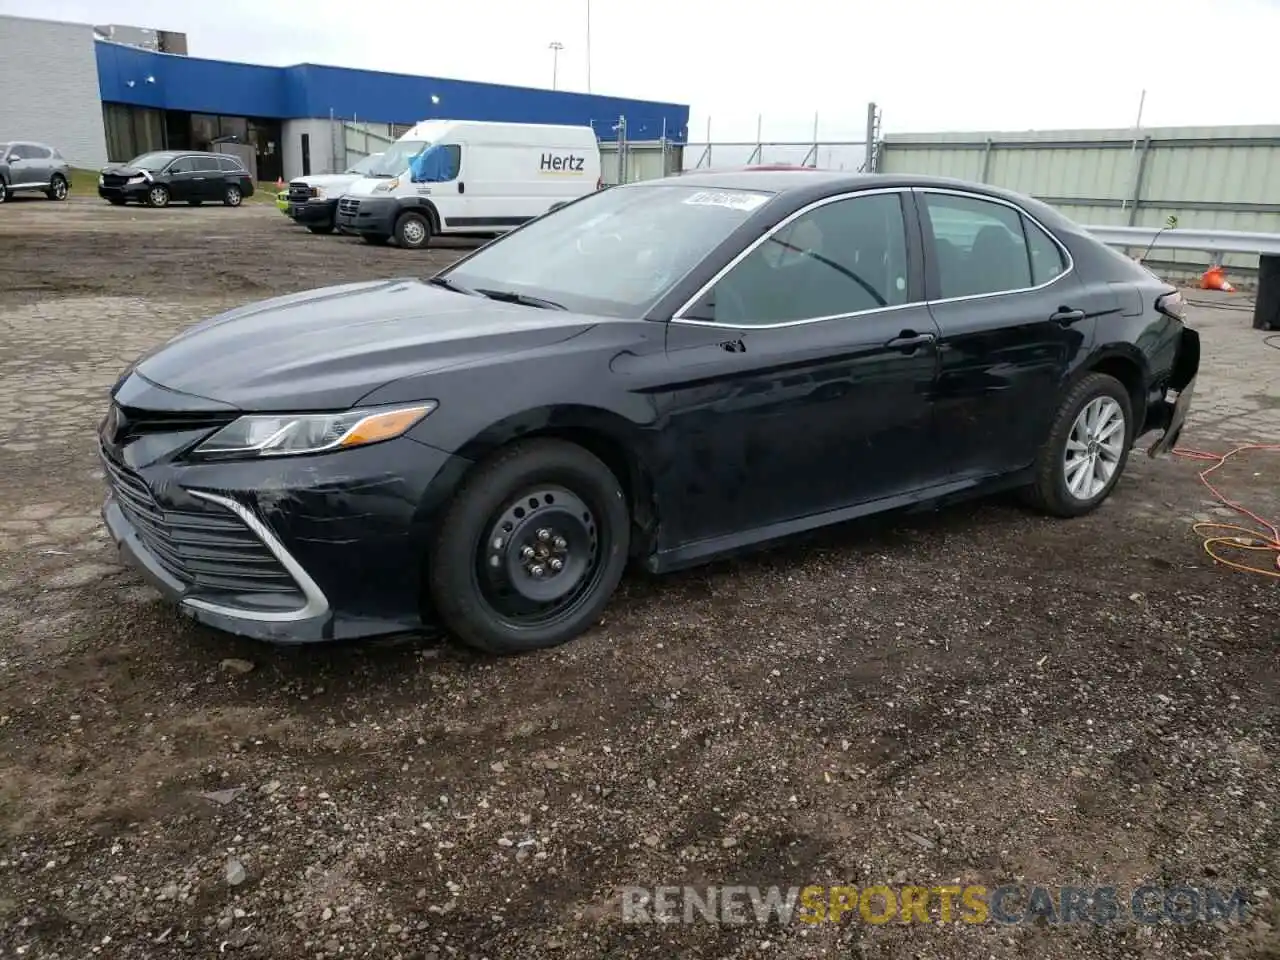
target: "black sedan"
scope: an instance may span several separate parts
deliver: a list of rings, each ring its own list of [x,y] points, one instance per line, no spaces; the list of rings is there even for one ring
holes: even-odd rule
[[[243,199],[255,193],[253,179],[236,156],[195,151],[162,151],[142,155],[121,166],[108,166],[100,172],[98,188],[99,196],[117,206],[132,201],[155,207],[165,207],[172,201],[179,201],[198,206],[206,201],[223,203],[228,206],[239,206]]]
[[[122,552],[195,619],[228,631],[284,643],[367,636],[442,626],[481,650],[508,653],[564,643],[595,623],[631,559],[657,573],[875,512],[1018,487],[1035,507],[1064,518],[1088,513],[1111,493],[1139,436],[1159,430],[1151,455],[1169,451],[1186,417],[1200,355],[1177,291],[1040,202],[981,185],[921,178],[794,171],[742,171],[629,184],[589,195],[525,225],[432,277],[357,282],[248,305],[200,323],[136,362],[115,385],[99,437],[110,488],[103,515]]]

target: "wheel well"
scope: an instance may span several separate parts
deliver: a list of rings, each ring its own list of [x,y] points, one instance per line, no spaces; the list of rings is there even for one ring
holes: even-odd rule
[[[1126,357],[1118,356],[1107,356],[1091,365],[1089,372],[1101,373],[1114,377],[1126,388],[1130,398],[1133,413],[1140,426],[1147,416],[1147,405],[1141,368],[1136,362]]]
[[[408,213],[418,213],[426,218],[432,233],[437,235],[441,232],[438,212],[432,203],[427,202],[403,206],[396,216],[397,224],[401,218]]]
[[[657,514],[651,478],[643,463],[627,446],[608,434],[591,428],[575,427],[557,427],[521,433],[517,439],[524,440],[539,438],[557,439],[573,443],[585,449],[603,462],[617,478],[626,498],[634,529],[631,552],[634,557],[647,553],[657,527]]]

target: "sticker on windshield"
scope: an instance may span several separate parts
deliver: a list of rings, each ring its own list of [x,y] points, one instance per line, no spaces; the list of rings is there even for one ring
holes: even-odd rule
[[[745,212],[753,211],[763,204],[768,200],[768,196],[753,192],[737,191],[700,191],[688,197],[683,202],[690,205],[701,205],[718,206]]]

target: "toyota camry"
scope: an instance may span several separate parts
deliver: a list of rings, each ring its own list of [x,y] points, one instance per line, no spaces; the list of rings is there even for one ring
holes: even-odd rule
[[[114,387],[98,437],[108,485],[103,518],[124,557],[195,620],[244,636],[293,643],[441,628],[483,651],[509,653],[563,644],[595,623],[631,561],[656,574],[867,514],[1017,488],[1033,507],[1064,519],[1091,512],[1111,494],[1139,437],[1156,432],[1149,454],[1169,452],[1188,413],[1200,350],[1177,290],[1038,201],[983,185],[903,176],[750,169],[629,184],[592,194],[532,220],[433,276],[351,283],[250,304],[200,322],[129,366]]]

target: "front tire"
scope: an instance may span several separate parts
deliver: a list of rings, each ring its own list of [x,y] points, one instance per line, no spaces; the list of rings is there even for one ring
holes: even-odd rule
[[[504,655],[554,647],[572,640],[595,623],[619,583],[627,561],[630,532],[629,511],[620,481],[604,463],[579,445],[551,439],[534,439],[511,444],[467,476],[446,512],[428,559],[427,591],[445,626],[469,646],[490,653]]]
[[[157,184],[152,186],[148,192],[147,197],[148,205],[157,208],[162,208],[167,206],[170,201],[170,191],[163,185]]]
[[[420,213],[411,211],[402,214],[398,219],[395,226],[395,238],[398,245],[404,249],[422,249],[428,245],[431,235],[431,226],[427,217]]]
[[[228,185],[225,190],[223,201],[224,205],[231,207],[238,207],[242,201],[242,193],[239,187],[234,185]]]
[[[50,187],[47,193],[48,198],[55,201],[66,201],[69,192],[67,180],[59,174],[55,174],[52,178],[50,183]]]
[[[1064,518],[1077,517],[1093,511],[1110,495],[1123,472],[1135,435],[1134,417],[1130,395],[1122,383],[1108,374],[1090,373],[1074,385],[1061,402],[1049,434],[1038,455],[1035,465],[1035,481],[1024,491],[1030,504],[1045,513]]]

